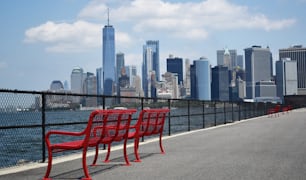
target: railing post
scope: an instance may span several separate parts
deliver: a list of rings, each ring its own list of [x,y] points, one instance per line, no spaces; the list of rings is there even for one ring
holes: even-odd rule
[[[255,103],[252,103],[252,118],[256,116],[256,112],[255,110],[256,108]]]
[[[204,130],[205,126],[205,101],[202,101],[202,103],[203,107],[202,105],[203,111],[203,126],[202,126]]]
[[[239,111],[238,117],[238,121],[242,120],[241,119],[241,103],[239,101],[238,106],[238,113]]]
[[[244,110],[244,119],[248,118],[247,117],[247,113],[248,103],[245,103]]]
[[[251,101],[250,106],[250,110],[249,111],[250,113],[249,118],[253,118],[254,114],[253,109],[253,103]]]
[[[103,96],[102,99],[102,106],[104,110],[105,108],[105,96]]]
[[[45,150],[46,152],[45,143],[45,135],[46,131],[45,122],[46,119],[45,114],[45,94],[43,93],[41,94],[42,98],[42,106],[41,110],[42,116],[42,162],[45,162],[46,158],[46,155]]]
[[[234,103],[235,102],[231,101],[232,109],[232,122],[234,122]]]
[[[262,110],[262,115],[263,117],[266,113],[266,104],[265,102]]]
[[[171,116],[170,112],[172,111],[169,111],[168,116],[168,136],[172,135],[171,134]],[[171,109],[171,101],[172,100],[168,99],[168,108]]]
[[[228,123],[227,122],[226,113],[226,102],[223,102],[223,106],[224,120],[224,124]]]
[[[145,109],[144,108],[144,99],[145,98],[141,97],[141,110]],[[144,142],[144,136],[142,136],[142,142]]]
[[[251,109],[252,117],[252,118],[255,117],[255,103],[252,103]]]
[[[186,101],[189,103],[187,103],[188,105],[188,131],[190,131],[190,100]]]
[[[252,118],[256,116],[256,104],[254,103],[252,103],[252,110],[253,114]]]
[[[105,108],[105,96],[103,94],[102,99],[102,106],[104,110]],[[103,144],[103,150],[107,149],[106,148],[106,144]]]
[[[216,111],[216,101],[214,101],[214,123],[216,127],[217,125],[217,119],[216,114],[217,116]]]

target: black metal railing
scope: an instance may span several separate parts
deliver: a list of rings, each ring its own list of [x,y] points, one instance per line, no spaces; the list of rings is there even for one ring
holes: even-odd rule
[[[167,99],[136,97],[123,97],[113,96],[91,95],[67,93],[40,92],[34,91],[4,90],[0,88],[0,168],[14,166],[23,163],[31,162],[35,161],[44,162],[47,154],[44,140],[46,132],[51,129],[64,130],[79,131],[83,130],[87,123],[87,119],[91,111],[96,108],[106,109],[121,106],[129,108],[136,108],[140,110],[146,108],[169,107],[171,110],[168,115],[164,130],[164,134],[169,136],[177,133],[210,127],[259,116],[265,115],[271,104],[261,103],[233,102],[205,101],[186,99]],[[136,121],[139,112],[132,117]]]

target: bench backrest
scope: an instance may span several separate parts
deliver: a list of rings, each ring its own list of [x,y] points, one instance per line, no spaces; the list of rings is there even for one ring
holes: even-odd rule
[[[86,137],[84,143],[94,139],[97,142],[107,137],[109,140],[113,140],[115,138],[119,138],[117,137],[123,138],[127,135],[133,112],[134,114],[137,110],[136,109],[116,110],[111,109],[109,110],[94,110],[90,115],[87,127],[85,130]]]
[[[112,110],[109,110],[108,119],[106,124],[105,122],[105,129],[103,138],[107,138],[108,141],[120,141],[128,136],[128,132],[129,130],[132,117],[132,114],[136,112],[138,110],[134,109],[116,109]]]
[[[162,133],[166,116],[169,111],[169,109],[164,108],[162,109],[145,109],[141,111],[137,122],[135,126],[136,130],[136,134],[139,136],[148,136],[154,134],[158,134]]]

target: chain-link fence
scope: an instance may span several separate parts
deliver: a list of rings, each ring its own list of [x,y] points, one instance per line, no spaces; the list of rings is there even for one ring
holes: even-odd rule
[[[181,99],[164,99],[132,97],[122,97],[95,95],[44,92],[8,90],[0,90],[0,168],[8,167],[31,162],[44,162],[47,158],[47,154],[44,139],[46,133],[50,130],[82,131],[86,126],[90,112],[94,109],[109,109],[121,107],[141,109],[150,108],[158,108],[167,107],[171,109],[165,122],[164,135],[169,135],[181,132],[210,127],[259,116],[266,114],[266,109],[269,108],[269,104],[257,103],[231,102],[204,101]],[[139,112],[133,115],[133,121],[138,117]],[[64,155],[60,153],[59,153],[56,155]],[[55,141],[63,140],[62,138]]]

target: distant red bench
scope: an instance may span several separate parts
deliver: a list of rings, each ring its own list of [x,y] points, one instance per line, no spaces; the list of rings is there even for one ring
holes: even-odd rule
[[[281,111],[281,106],[280,105],[276,105],[273,107],[268,109],[267,113],[268,115],[268,117],[279,116],[279,112]]]
[[[126,140],[128,135],[128,131],[130,127],[130,125],[132,114],[136,112],[136,109],[128,109],[126,110],[96,110],[91,113],[88,120],[87,127],[81,132],[54,131],[49,131],[46,135],[45,141],[48,149],[48,166],[43,180],[50,180],[49,176],[51,171],[52,165],[52,157],[53,153],[71,150],[83,149],[82,158],[83,172],[84,170],[85,178],[82,180],[91,180],[88,170],[86,160],[86,155],[88,147],[95,147],[98,149],[99,144],[111,144],[111,142],[125,139],[124,146],[124,154],[127,165],[128,161],[126,151]],[[51,134],[52,136],[56,135],[78,137],[78,139],[59,143],[51,143]],[[110,128],[111,130],[107,129]]]
[[[159,135],[159,144],[161,152],[161,153],[165,153],[162,144],[162,138],[165,119],[167,113],[171,111],[170,110],[166,108],[161,108],[163,109],[146,109],[141,111],[135,124],[130,126],[130,129],[128,134],[127,139],[134,139],[134,152],[136,160],[134,161],[139,162],[141,161],[139,155],[138,151],[140,138],[146,136]],[[106,157],[105,162],[108,162],[111,150],[111,144],[112,143],[108,144],[108,151]],[[98,152],[97,150],[96,155],[94,161],[96,161]],[[126,143],[124,143],[124,146],[126,146]],[[126,147],[123,148],[126,149]]]
[[[292,110],[292,106],[290,105],[289,105],[282,107],[282,109],[283,114],[286,113],[290,113],[288,112]]]

